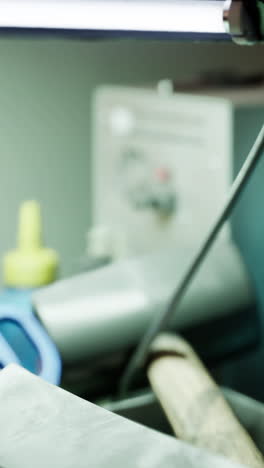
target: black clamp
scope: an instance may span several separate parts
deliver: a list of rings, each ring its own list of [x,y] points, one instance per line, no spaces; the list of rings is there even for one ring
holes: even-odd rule
[[[223,16],[227,33],[230,34],[235,42],[241,44],[252,44],[264,41],[264,0],[226,0],[224,7]]]

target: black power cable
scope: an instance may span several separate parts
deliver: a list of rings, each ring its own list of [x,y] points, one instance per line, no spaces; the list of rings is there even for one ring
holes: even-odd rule
[[[119,393],[121,397],[125,396],[128,390],[136,372],[141,366],[145,364],[150,346],[152,342],[159,332],[164,330],[177,309],[190,284],[217,237],[218,234],[234,208],[240,195],[245,187],[261,156],[264,151],[264,125],[263,125],[243,165],[233,183],[228,197],[221,211],[192,262],[186,272],[172,297],[168,307],[161,311],[151,322],[131,358],[121,378],[120,382]]]

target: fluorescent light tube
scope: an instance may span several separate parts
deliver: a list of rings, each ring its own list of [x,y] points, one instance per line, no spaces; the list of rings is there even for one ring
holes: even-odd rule
[[[225,34],[225,29],[223,21],[223,9],[224,1],[220,0],[99,0],[0,0],[0,28],[52,29],[63,30],[114,31],[153,32],[172,33]]]

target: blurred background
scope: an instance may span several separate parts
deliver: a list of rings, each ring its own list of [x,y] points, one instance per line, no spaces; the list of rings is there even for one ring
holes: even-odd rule
[[[21,201],[34,198],[41,203],[44,225],[46,244],[57,249],[61,260],[61,277],[78,271],[78,259],[84,250],[86,233],[90,225],[91,189],[90,167],[91,159],[91,113],[92,95],[96,87],[102,84],[139,84],[157,81],[164,78],[185,79],[209,70],[234,70],[249,73],[264,71],[264,60],[261,46],[245,47],[241,48],[231,44],[182,43],[135,40],[83,41],[66,39],[13,38],[7,36],[0,39],[0,216],[0,256],[15,244],[18,207]],[[262,219],[256,205],[256,218]]]

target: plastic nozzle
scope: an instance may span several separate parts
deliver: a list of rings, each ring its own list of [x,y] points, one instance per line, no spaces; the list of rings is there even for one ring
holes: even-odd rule
[[[33,250],[38,249],[42,247],[42,222],[40,210],[40,205],[35,201],[27,201],[21,204],[19,215],[18,238],[18,245],[19,249],[24,250]]]

